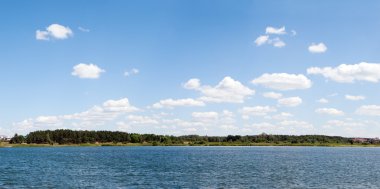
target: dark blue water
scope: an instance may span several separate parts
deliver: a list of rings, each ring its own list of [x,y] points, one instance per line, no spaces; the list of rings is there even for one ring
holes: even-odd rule
[[[336,148],[314,147],[64,147],[60,148],[0,148],[0,188],[137,188],[380,188],[380,148]]]

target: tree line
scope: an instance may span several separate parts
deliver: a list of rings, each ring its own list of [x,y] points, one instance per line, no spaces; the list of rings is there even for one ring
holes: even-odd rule
[[[140,143],[163,144],[198,144],[200,145],[210,143],[276,143],[303,144],[346,144],[363,143],[376,144],[380,143],[379,140],[371,139],[359,142],[353,138],[348,138],[337,136],[311,135],[303,135],[299,136],[291,135],[269,135],[264,133],[259,135],[249,135],[243,136],[239,135],[217,136],[203,136],[195,135],[173,136],[166,135],[144,134],[131,133],[116,131],[77,131],[65,129],[59,129],[57,130],[48,130],[31,132],[25,136],[16,134],[10,141],[10,143],[17,144],[17,143],[40,144],[72,144],[95,143]]]

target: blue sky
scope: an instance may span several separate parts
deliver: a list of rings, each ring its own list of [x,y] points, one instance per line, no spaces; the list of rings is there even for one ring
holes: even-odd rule
[[[258,134],[264,132],[274,134],[316,134],[376,137],[380,135],[380,102],[378,98],[380,74],[379,15],[380,2],[374,1],[322,1],[159,1],[53,1],[1,1],[0,6],[0,22],[3,26],[0,37],[0,62],[2,66],[0,77],[0,134],[12,135],[17,132],[23,134],[36,130],[62,128],[96,130],[120,130],[130,132],[180,135],[187,134],[215,135],[238,134]]]

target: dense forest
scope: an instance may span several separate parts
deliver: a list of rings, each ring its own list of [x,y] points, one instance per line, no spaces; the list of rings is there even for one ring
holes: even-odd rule
[[[336,136],[312,135],[303,135],[299,136],[289,135],[270,135],[265,133],[258,135],[250,135],[242,136],[238,135],[218,136],[201,136],[195,135],[175,136],[148,134],[140,134],[115,131],[76,131],[59,129],[61,130],[55,130],[35,131],[24,136],[16,134],[10,141],[10,143],[15,144],[27,143],[30,144],[81,144],[88,143],[92,144],[99,143],[120,143],[124,144],[131,143],[138,143],[156,145],[219,145],[217,144],[226,145],[230,144],[245,145],[251,145],[264,143],[277,144],[301,144],[309,144],[313,145],[324,144],[353,144],[357,143],[364,144],[380,144],[379,139],[348,138]]]

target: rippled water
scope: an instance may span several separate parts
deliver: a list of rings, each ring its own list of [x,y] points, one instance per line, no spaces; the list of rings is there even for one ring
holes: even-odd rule
[[[0,188],[129,188],[380,188],[380,148],[336,148],[314,147],[64,147],[60,148],[0,148]]]

